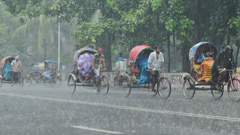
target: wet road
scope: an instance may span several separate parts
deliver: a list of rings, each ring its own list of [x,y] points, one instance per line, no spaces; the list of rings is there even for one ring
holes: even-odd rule
[[[134,135],[218,135],[240,135],[240,104],[236,102],[232,102],[225,92],[223,98],[217,101],[212,98],[211,93],[197,91],[193,100],[186,100],[182,94],[181,89],[173,90],[169,99],[165,100],[160,98],[159,96],[153,97],[143,89],[133,89],[131,95],[127,98],[123,97],[119,91],[115,88],[111,88],[107,96],[99,95],[95,94],[91,88],[78,87],[75,93],[71,96],[67,91],[66,83],[59,88],[48,88],[42,85],[36,85],[25,88],[12,87],[5,83],[0,89],[0,134],[3,135],[111,135],[115,134]]]

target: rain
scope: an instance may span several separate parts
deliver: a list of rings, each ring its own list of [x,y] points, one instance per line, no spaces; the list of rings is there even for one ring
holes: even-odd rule
[[[240,0],[226,1],[213,0],[209,1],[194,0],[190,1],[180,0],[64,0],[27,0],[23,1],[15,0],[0,0],[0,120],[0,135],[135,135],[240,135],[240,115],[239,111],[240,91],[239,41],[240,18],[239,11]]]

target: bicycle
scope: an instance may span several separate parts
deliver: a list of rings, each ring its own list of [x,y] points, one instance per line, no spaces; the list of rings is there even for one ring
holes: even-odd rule
[[[158,74],[157,80],[157,84],[156,82],[157,86],[157,93],[155,94],[158,94],[162,97],[166,99],[171,95],[171,84],[169,80],[165,77],[162,75],[162,71],[164,71],[164,69],[154,69],[156,68],[152,69],[153,72],[157,71],[159,75]]]
[[[221,80],[220,83],[221,89],[220,89],[222,92],[222,94],[224,90],[224,86],[227,85],[227,91],[229,96],[232,101],[238,101],[236,102],[240,101],[240,80],[236,78],[233,78],[233,75],[234,69],[229,69],[223,68],[225,69],[221,69],[220,73],[219,71]],[[227,76],[227,74],[226,76],[227,73],[229,78],[227,82],[223,82],[226,80]]]
[[[83,80],[81,75],[80,74],[74,75],[76,74],[70,74],[68,78],[68,91],[70,94],[74,94],[76,90],[76,86],[83,86],[92,87],[95,93],[97,94],[101,93],[105,95],[107,95],[109,91],[109,81],[106,76],[101,74],[101,72],[100,67],[94,71],[96,75],[94,78],[86,80]],[[80,80],[78,83],[77,80]]]

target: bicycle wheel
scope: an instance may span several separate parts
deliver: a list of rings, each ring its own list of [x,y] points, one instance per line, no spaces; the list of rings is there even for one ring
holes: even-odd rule
[[[103,95],[107,95],[109,91],[109,82],[106,76],[102,76],[100,80],[100,93],[105,94]]]
[[[186,77],[184,80],[183,86],[182,90],[185,98],[188,99],[192,99],[194,97],[195,93],[195,84],[193,80],[194,79],[189,78],[191,77]]]
[[[68,87],[68,91],[70,94],[74,94],[74,93],[76,89],[76,81],[74,77],[72,76],[74,75],[70,75],[68,78],[68,85],[67,89]]]
[[[159,83],[157,83],[157,90],[160,96],[166,99],[170,96],[171,92],[171,84],[169,80],[167,78],[163,77],[159,80]]]
[[[126,77],[124,77],[120,80],[119,84],[119,88],[121,91],[123,95],[123,96],[128,97],[130,95],[131,91],[131,84],[130,79],[127,75]]]
[[[24,84],[27,88],[28,87],[32,85],[32,79],[29,77],[28,77],[24,79]]]
[[[228,94],[231,100],[234,101],[238,101],[236,102],[240,101],[240,80],[233,78],[231,83],[230,81],[228,84],[228,89],[227,87]]]
[[[57,78],[54,78],[56,84],[55,87],[60,87],[61,85],[61,78],[59,77],[55,77]]]
[[[213,85],[211,85],[211,91],[212,95],[214,98],[215,99],[219,99],[223,96],[224,90],[224,86],[222,85],[221,84],[220,89],[215,89],[214,90]]]

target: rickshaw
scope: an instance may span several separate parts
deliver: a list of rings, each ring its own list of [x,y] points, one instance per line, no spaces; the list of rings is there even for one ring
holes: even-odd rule
[[[57,74],[57,62],[49,60],[44,60],[46,61],[36,64],[38,65],[33,65],[32,72],[31,72],[27,74],[27,78],[25,80],[26,85],[29,86],[31,85],[33,80],[37,83],[44,83],[45,86],[54,87],[59,87],[61,84],[61,79]]]
[[[100,93],[107,95],[109,90],[109,81],[106,76],[101,74],[100,66],[99,68],[93,71],[92,68],[92,62],[94,54],[97,53],[97,50],[90,48],[84,47],[86,48],[81,48],[80,50],[76,51],[73,57],[73,66],[74,70],[68,77],[68,92],[73,95],[76,90],[76,86],[88,87],[92,87],[95,93],[99,94]]]
[[[196,90],[203,91],[205,91],[210,90],[212,95],[214,99],[219,99],[222,97],[224,90],[224,86],[228,83],[220,82],[220,89],[214,88],[215,83],[214,85],[212,82],[212,68],[214,61],[216,58],[218,54],[218,48],[213,44],[209,42],[200,42],[192,47],[189,52],[190,68],[190,75],[185,76],[182,90],[184,95],[186,99],[191,99],[194,97],[195,93]],[[232,100],[239,101],[240,96],[236,97],[231,93],[238,92],[239,92],[239,88],[240,84],[238,79],[232,77],[232,69],[222,69],[220,72],[220,76],[222,72],[230,72],[229,77],[228,85],[227,87],[229,96]],[[200,55],[210,48],[214,50],[213,60],[204,60],[201,64],[196,62],[198,59]]]
[[[119,81],[123,78],[121,77],[124,77],[128,71],[129,58],[121,58],[117,60],[115,64],[116,69],[115,72],[114,82],[114,86],[118,86],[119,85]]]
[[[0,65],[1,71],[0,80],[1,78],[0,83],[0,88],[2,85],[2,83],[11,83],[12,76],[12,72],[11,63],[14,59],[15,61],[15,58],[11,56],[6,56],[8,57],[4,57],[1,61]],[[22,80],[24,80],[21,75],[21,73],[19,74],[14,79],[13,77],[14,84],[18,84],[19,86],[23,87],[24,81]]]
[[[118,86],[124,96],[127,97],[130,95],[132,87],[133,88],[147,88],[150,94],[150,95],[155,96],[158,94],[162,97],[164,98],[168,98],[170,96],[171,92],[171,85],[169,80],[162,75],[162,70],[160,69],[153,69],[154,71],[158,71],[159,73],[157,84],[155,85],[157,92],[153,92],[151,88],[151,81],[149,73],[147,60],[150,54],[150,53],[154,51],[150,46],[144,45],[140,45],[135,47],[130,51],[129,63],[128,67],[128,71],[119,81],[119,86]],[[141,80],[141,76],[145,81],[141,84],[142,81],[138,81]],[[141,65],[140,63],[142,58],[144,59]]]

